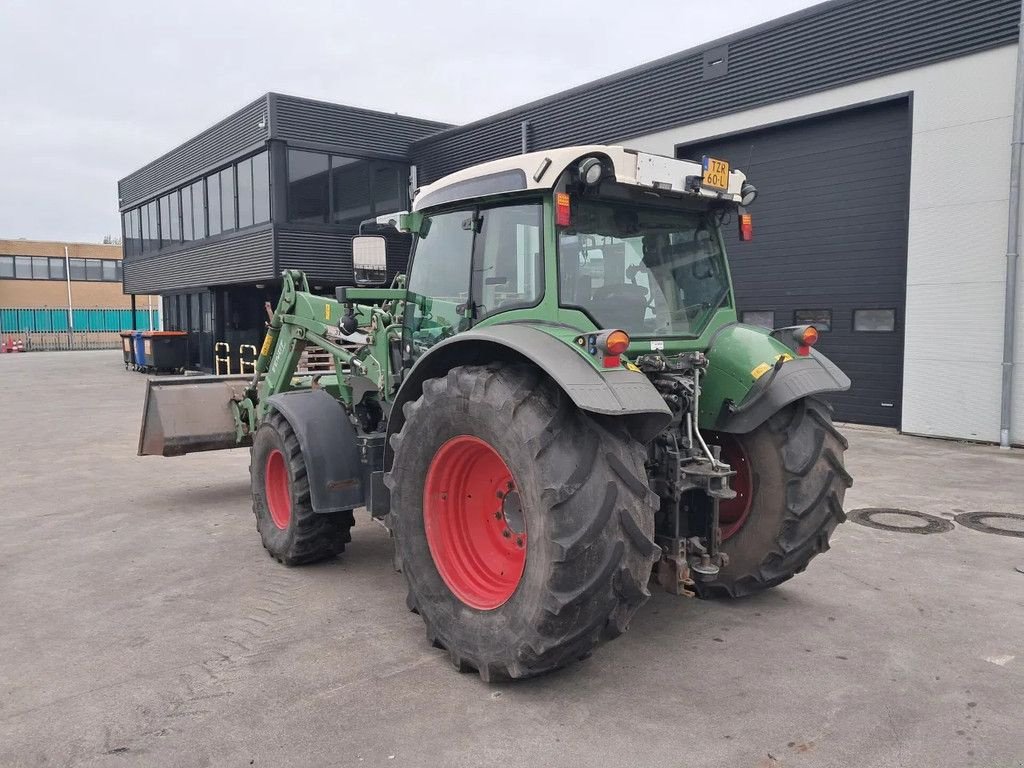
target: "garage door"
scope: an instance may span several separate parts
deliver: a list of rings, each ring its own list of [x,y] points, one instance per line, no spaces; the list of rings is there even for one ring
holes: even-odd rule
[[[836,362],[854,381],[849,392],[831,396],[837,420],[896,427],[900,424],[910,158],[910,126],[907,100],[901,99],[676,148],[678,157],[698,159],[705,154],[727,160],[745,172],[761,193],[751,209],[754,225],[754,242],[738,243],[734,227],[728,227],[727,238],[740,315],[744,321],[776,327],[813,322],[821,332],[818,348]]]

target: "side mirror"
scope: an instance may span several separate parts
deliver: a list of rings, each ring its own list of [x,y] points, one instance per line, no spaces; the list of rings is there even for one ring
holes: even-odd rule
[[[387,284],[387,247],[386,240],[383,236],[375,235],[360,235],[354,237],[352,241],[352,254],[355,284],[359,286],[381,286]]]

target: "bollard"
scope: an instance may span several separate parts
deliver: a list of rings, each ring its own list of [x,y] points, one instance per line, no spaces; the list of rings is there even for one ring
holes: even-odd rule
[[[241,344],[238,349],[240,365],[239,370],[240,374],[255,373],[255,365],[258,354],[257,348],[251,344]],[[244,354],[248,351],[251,352],[251,359],[246,359]]]
[[[227,342],[218,342],[214,344],[215,356],[215,375],[231,375],[231,369],[230,348]],[[226,366],[222,374],[221,368],[222,363]]]

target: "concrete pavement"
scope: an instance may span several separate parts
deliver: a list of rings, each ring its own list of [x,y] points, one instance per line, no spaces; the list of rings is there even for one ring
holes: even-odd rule
[[[458,673],[425,641],[421,619],[405,610],[403,577],[393,572],[386,533],[359,511],[350,549],[334,562],[288,570],[269,559],[260,545],[249,506],[247,450],[166,459],[134,456],[145,377],[123,371],[117,351],[0,355],[0,766],[638,766],[1020,766],[1024,764],[1024,578],[1024,539],[966,530],[926,535],[882,531],[847,523],[806,573],[769,593],[739,602],[701,602],[656,592],[626,634],[583,663],[538,680],[492,686]],[[846,507],[903,507],[950,518],[960,509],[1024,513],[1024,453],[850,428],[847,462],[855,480]]]

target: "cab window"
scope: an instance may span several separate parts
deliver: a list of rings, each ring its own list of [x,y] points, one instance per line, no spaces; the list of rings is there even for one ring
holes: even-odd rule
[[[542,256],[541,252],[542,206],[538,203],[482,209],[478,214],[473,292],[475,319],[516,308],[534,306],[540,300],[542,293]]]

